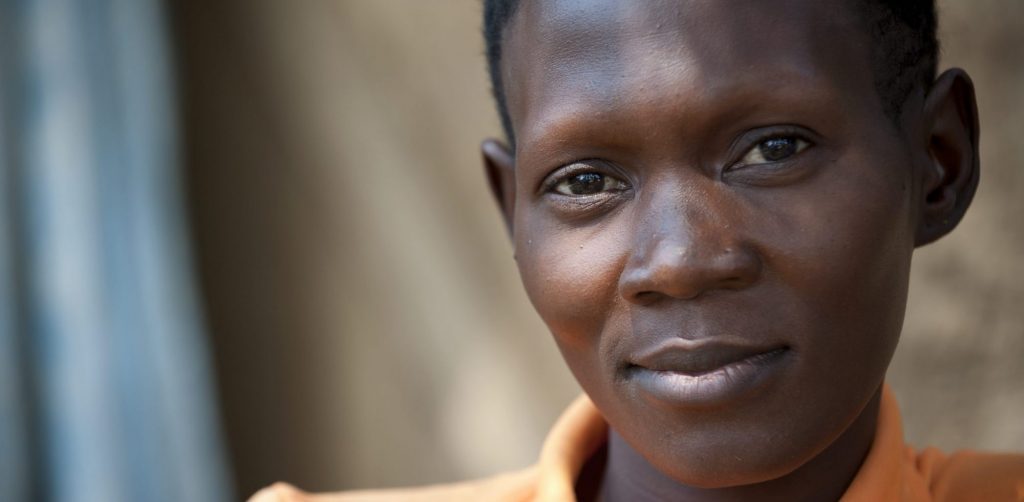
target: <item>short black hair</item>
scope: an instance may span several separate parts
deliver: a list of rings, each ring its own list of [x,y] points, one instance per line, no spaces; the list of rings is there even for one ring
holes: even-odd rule
[[[895,124],[898,120],[904,103],[916,86],[929,89],[936,76],[939,47],[937,37],[937,14],[934,0],[853,0],[873,42],[872,59],[875,85],[886,114]],[[504,130],[510,143],[514,146],[515,137],[507,107],[500,66],[502,57],[502,37],[519,4],[520,0],[484,0],[483,31],[486,47],[486,54],[493,93]]]

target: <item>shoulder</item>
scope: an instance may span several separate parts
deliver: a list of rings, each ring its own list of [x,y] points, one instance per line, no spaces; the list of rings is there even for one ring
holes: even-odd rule
[[[258,492],[248,502],[377,502],[400,501],[424,502],[441,501],[488,501],[515,502],[561,500],[571,498],[575,481],[588,458],[607,440],[607,424],[585,393],[575,400],[560,417],[546,438],[537,464],[522,470],[472,481],[423,487],[314,494],[306,492],[284,483],[277,483]]]
[[[928,448],[918,453],[908,449],[908,456],[913,459],[917,471],[927,482],[931,493],[935,500],[1024,500],[1024,454],[995,453],[967,450],[946,454],[934,448]]]
[[[527,501],[532,499],[537,485],[537,476],[536,467],[473,481],[421,487],[314,494],[306,492],[286,483],[276,483],[259,491],[250,498],[248,502],[377,502],[408,501],[413,502],[494,500],[511,502],[518,501]]]

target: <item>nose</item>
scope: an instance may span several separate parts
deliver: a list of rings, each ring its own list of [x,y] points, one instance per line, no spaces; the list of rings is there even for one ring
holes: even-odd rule
[[[713,290],[741,290],[757,282],[762,272],[762,261],[755,248],[744,240],[726,218],[716,215],[711,208],[688,206],[675,201],[668,210],[648,211],[636,228],[636,242],[620,276],[619,290],[624,299],[634,304],[649,304],[663,298],[693,299]]]

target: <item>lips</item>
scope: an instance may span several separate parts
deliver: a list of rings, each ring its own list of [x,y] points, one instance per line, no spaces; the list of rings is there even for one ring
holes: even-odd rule
[[[789,347],[784,345],[751,345],[729,340],[707,341],[693,341],[681,339],[673,339],[632,358],[626,373],[628,382],[654,401],[675,406],[692,407],[722,406],[750,395],[752,391],[763,388],[781,375],[790,354]]]
[[[694,342],[682,339],[678,339],[666,343],[647,353],[636,358],[633,364],[651,370],[679,373],[694,376],[710,372],[729,365],[762,355],[768,355],[775,351],[786,350],[786,346],[746,346],[738,344],[715,342]]]

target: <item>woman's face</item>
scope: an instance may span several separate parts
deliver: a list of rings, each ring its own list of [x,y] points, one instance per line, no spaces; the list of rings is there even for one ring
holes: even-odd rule
[[[551,1],[525,1],[506,32],[504,70],[508,105],[517,138],[514,207],[511,217],[517,261],[528,296],[553,334],[571,370],[615,430],[656,467],[680,482],[701,486],[748,484],[781,476],[804,464],[839,437],[879,389],[901,329],[920,195],[904,140],[883,112],[871,75],[866,38],[853,16],[835,14],[841,2]]]

